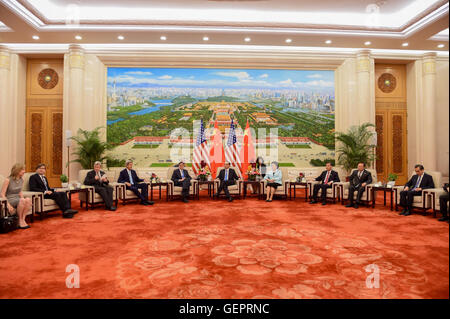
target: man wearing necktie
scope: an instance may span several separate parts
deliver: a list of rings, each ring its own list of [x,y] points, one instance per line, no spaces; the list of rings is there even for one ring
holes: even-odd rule
[[[400,192],[400,205],[404,208],[400,214],[400,215],[409,216],[412,212],[412,208],[414,200],[414,196],[422,196],[422,189],[434,188],[434,183],[432,177],[424,172],[424,166],[418,163],[415,167],[415,174],[411,178],[406,184],[403,191]]]
[[[113,195],[114,189],[109,185],[109,181],[107,177],[105,172],[101,170],[101,162],[97,161],[94,164],[94,169],[88,172],[86,175],[84,182],[85,185],[89,185],[94,187],[96,193],[98,193],[102,198],[105,204],[107,210],[114,211],[118,210],[113,204]]]
[[[326,164],[326,170],[322,172],[320,176],[319,176],[314,180],[321,182],[317,184],[314,184],[313,191],[313,195],[310,204],[314,204],[317,203],[317,198],[319,190],[321,190],[321,197],[322,205],[326,205],[326,201],[327,189],[331,188],[334,182],[339,182],[340,180],[337,172],[332,170],[332,165],[329,161]]]
[[[353,171],[353,172],[349,178],[350,185],[348,193],[349,204],[345,207],[351,207],[358,208],[363,194],[366,190],[367,185],[372,183],[372,177],[370,172],[365,169],[365,163],[361,162],[357,165],[357,170]],[[357,192],[356,201],[354,204],[354,192]]]
[[[36,192],[40,192],[44,193],[44,198],[54,200],[63,213],[63,218],[71,218],[79,211],[71,209],[71,203],[68,198],[66,192],[57,192],[49,186],[48,181],[45,175],[46,169],[46,165],[41,163],[37,165],[36,170],[36,174],[32,175],[29,180],[29,185],[30,191]]]
[[[134,163],[130,160],[126,160],[126,168],[120,172],[118,180],[119,183],[123,183],[126,185],[126,189],[131,191],[141,200],[140,205],[153,205],[153,201],[148,201],[148,187],[147,183],[143,183],[145,179],[140,179],[137,174],[136,171],[132,169]]]
[[[191,178],[188,172],[185,168],[185,163],[181,160],[178,165],[178,169],[174,170],[171,178],[172,182],[173,180],[174,186],[182,187],[182,194],[181,199],[184,203],[188,203],[189,192],[191,184],[190,179],[191,181]]]
[[[236,180],[240,179],[234,170],[234,169],[230,168],[230,163],[225,161],[224,165],[224,169],[221,170],[217,178],[221,181],[220,182],[219,188],[217,192],[214,196],[218,198],[223,189],[228,200],[228,201],[232,202],[233,200],[232,196],[230,195],[228,187],[236,184]]]

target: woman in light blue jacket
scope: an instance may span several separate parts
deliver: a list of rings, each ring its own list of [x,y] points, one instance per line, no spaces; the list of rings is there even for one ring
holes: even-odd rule
[[[267,180],[267,184],[266,191],[267,193],[266,202],[272,202],[272,199],[275,192],[277,188],[278,187],[282,185],[282,173],[277,162],[273,161],[271,165],[272,170],[266,173],[264,180]]]

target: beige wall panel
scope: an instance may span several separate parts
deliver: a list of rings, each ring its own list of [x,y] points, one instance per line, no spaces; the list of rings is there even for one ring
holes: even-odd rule
[[[378,102],[384,102],[388,101],[393,102],[402,102],[406,101],[406,65],[384,64],[376,64],[375,69],[375,96]],[[385,73],[392,74],[395,78],[395,87],[390,93],[383,92],[380,88],[378,84],[380,77]]]
[[[56,60],[28,59],[27,82],[27,99],[46,99],[55,97],[62,98],[64,77],[63,74],[63,65],[62,60]],[[42,88],[39,84],[39,75],[41,71],[46,69],[53,69],[57,74],[58,80],[55,86],[50,89],[46,89]]]

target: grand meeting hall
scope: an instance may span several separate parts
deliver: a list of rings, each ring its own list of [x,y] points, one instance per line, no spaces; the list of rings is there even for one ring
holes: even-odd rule
[[[319,0],[164,0],[142,1],[94,0],[0,0],[0,184],[1,190],[0,299],[250,299],[361,299],[449,299],[449,235],[448,212],[449,152],[449,3],[441,0]]]

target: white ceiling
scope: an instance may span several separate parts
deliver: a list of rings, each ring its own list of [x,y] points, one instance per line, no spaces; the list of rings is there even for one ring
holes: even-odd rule
[[[449,7],[446,0],[322,0],[318,1],[304,0],[155,0],[149,1],[127,0],[0,0],[0,43],[131,43],[147,43],[238,45],[357,48],[429,50],[448,50],[448,35],[432,37],[448,27]],[[82,40],[74,40],[76,35],[82,36]],[[160,39],[161,35],[167,36],[165,42]],[[33,35],[40,36],[38,40],[31,39]],[[251,41],[245,42],[244,37],[249,37]],[[202,39],[206,36],[210,39],[206,42]],[[124,39],[118,40],[118,35],[122,35]],[[364,45],[369,40],[371,45]],[[408,47],[402,46],[407,41]],[[445,46],[438,48],[438,43]],[[331,43],[324,42],[331,39]]]

